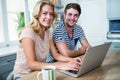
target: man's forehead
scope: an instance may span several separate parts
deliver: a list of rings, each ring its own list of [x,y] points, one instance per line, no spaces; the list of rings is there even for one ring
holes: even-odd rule
[[[79,13],[76,9],[70,8],[71,9],[67,9],[66,13],[68,13],[79,14]]]

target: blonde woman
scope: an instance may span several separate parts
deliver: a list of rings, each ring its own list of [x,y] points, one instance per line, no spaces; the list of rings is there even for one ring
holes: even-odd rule
[[[79,57],[75,58],[72,58],[66,57],[58,53],[57,52],[53,42],[51,33],[50,33],[49,29],[51,25],[52,24],[55,17],[54,10],[54,6],[52,2],[49,1],[51,0],[40,0],[42,1],[38,1],[35,6],[33,12],[33,18],[30,24],[23,29],[19,36],[19,44],[18,49],[17,56],[14,68],[14,78],[15,80],[19,80],[23,75],[32,73],[33,72],[39,70],[41,70],[42,67],[48,65],[52,65],[56,66],[57,69],[72,70],[78,70],[78,69],[80,65],[80,61],[81,61]],[[49,51],[50,51],[54,58],[59,61],[53,63],[47,63],[45,62],[47,55]]]

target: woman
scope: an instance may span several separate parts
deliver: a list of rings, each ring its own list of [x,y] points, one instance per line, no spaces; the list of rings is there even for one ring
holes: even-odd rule
[[[19,36],[19,45],[18,49],[17,56],[14,68],[14,78],[15,80],[20,79],[23,75],[39,70],[41,70],[42,67],[48,65],[52,65],[56,66],[57,69],[72,70],[78,70],[78,69],[80,65],[80,61],[81,61],[79,57],[77,58],[71,58],[60,55],[62,54],[57,53],[56,49],[53,42],[52,37],[49,31],[49,27],[50,27],[55,17],[54,11],[54,7],[53,3],[48,0],[40,0],[42,1],[38,1],[35,6],[33,12],[33,19],[31,23],[24,29],[22,31]],[[47,63],[45,62],[47,55],[47,53],[50,51],[55,59],[58,60],[57,62],[53,63]]]

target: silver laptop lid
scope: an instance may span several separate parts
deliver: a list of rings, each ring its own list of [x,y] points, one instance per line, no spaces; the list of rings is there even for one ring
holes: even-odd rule
[[[110,42],[108,43],[107,43],[93,47],[90,47],[86,52],[83,58],[83,62],[82,63],[79,71],[77,75],[79,76],[85,73],[87,73],[87,72],[92,70],[100,66],[102,63],[105,57],[105,55],[106,55],[109,48],[111,44],[111,42]]]

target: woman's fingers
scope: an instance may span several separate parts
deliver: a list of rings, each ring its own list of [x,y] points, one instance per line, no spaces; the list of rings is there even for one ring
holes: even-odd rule
[[[70,61],[70,66],[69,67],[73,70],[77,70],[78,72],[80,65],[81,64],[77,61],[72,61],[71,63]]]
[[[80,66],[82,62],[82,59],[80,57],[77,57],[73,59],[77,61]]]

